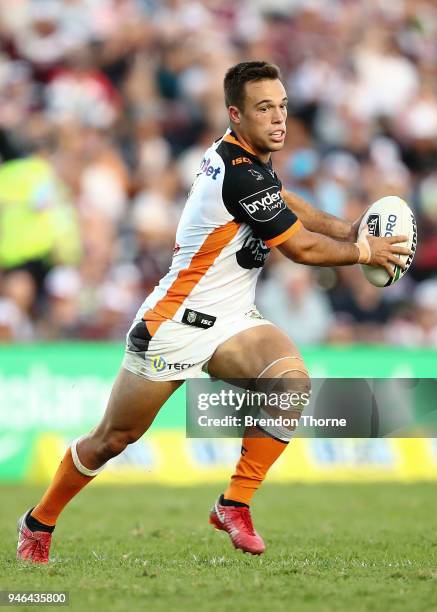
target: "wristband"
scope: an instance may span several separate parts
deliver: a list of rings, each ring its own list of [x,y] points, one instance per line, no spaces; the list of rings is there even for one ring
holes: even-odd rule
[[[354,243],[358,248],[359,254],[357,263],[364,264],[368,264],[371,259],[371,253],[369,244],[367,240],[367,235],[362,235],[361,241]]]

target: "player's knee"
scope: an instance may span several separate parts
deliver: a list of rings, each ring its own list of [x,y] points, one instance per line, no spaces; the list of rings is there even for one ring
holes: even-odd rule
[[[265,387],[274,392],[283,392],[307,394],[311,393],[311,383],[307,369],[301,357],[291,357],[291,356],[277,361],[267,374],[272,378],[264,379],[258,379],[258,386]]]
[[[126,447],[137,440],[139,436],[135,432],[127,430],[128,431],[113,430],[103,435],[100,441],[97,452],[100,458],[106,461],[118,455],[125,450]]]
[[[284,382],[284,386],[289,390],[294,390],[301,394],[311,394],[311,381],[308,373],[304,367],[300,370],[292,371],[288,372],[284,372],[281,376],[281,378]]]

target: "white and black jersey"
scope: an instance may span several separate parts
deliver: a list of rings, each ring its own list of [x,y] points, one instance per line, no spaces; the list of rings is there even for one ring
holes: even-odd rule
[[[157,322],[167,320],[187,322],[184,318],[189,311],[205,313],[213,318],[227,317],[236,312],[244,312],[253,306],[257,278],[271,248],[282,243],[301,227],[299,220],[287,206],[281,195],[282,184],[269,163],[263,164],[253,151],[240,143],[234,133],[228,130],[224,136],[215,142],[206,152],[182,213],[177,230],[173,259],[169,271],[143,303],[137,315],[145,320]]]

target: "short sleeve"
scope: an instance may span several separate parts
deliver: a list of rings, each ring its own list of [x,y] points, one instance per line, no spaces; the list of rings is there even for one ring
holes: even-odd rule
[[[266,173],[252,172],[238,169],[225,175],[223,183],[223,201],[227,209],[234,217],[236,221],[247,223],[268,247],[277,246],[286,240],[302,226],[294,213],[288,208],[281,195],[282,186],[279,180],[273,177],[269,178]]]

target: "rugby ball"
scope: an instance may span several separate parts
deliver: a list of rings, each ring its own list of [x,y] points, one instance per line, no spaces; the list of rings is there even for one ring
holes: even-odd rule
[[[373,203],[366,212],[359,226],[359,235],[368,228],[369,234],[373,236],[387,236],[404,235],[408,236],[408,242],[401,245],[409,248],[413,252],[412,255],[399,255],[400,259],[407,264],[405,270],[395,265],[394,269],[395,273],[394,277],[390,277],[387,271],[381,266],[361,265],[362,271],[369,282],[378,287],[386,287],[395,283],[404,275],[411,265],[417,247],[417,229],[414,214],[406,202],[397,196],[386,196]]]

